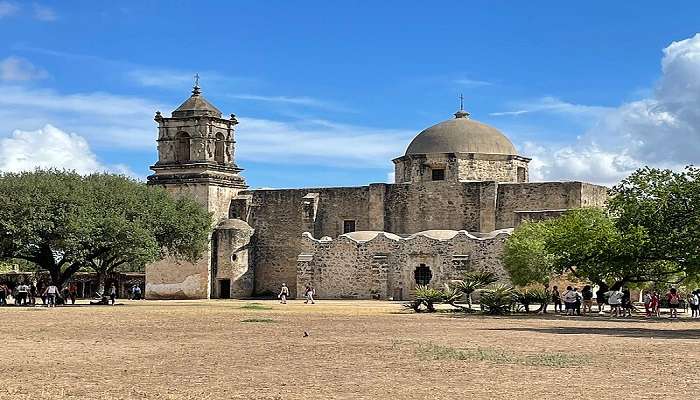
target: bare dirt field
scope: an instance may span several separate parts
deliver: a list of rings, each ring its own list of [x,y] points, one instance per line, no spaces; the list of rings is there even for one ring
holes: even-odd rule
[[[488,317],[447,313],[429,314],[406,313],[399,303],[360,301],[323,301],[311,306],[295,300],[284,306],[272,301],[221,301],[124,302],[121,306],[77,306],[52,309],[8,307],[0,308],[0,399],[358,399],[557,398],[690,398],[700,393],[700,322],[680,321],[611,320],[607,318],[555,317]]]

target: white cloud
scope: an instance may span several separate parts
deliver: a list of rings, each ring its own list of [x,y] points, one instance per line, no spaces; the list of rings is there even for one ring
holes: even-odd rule
[[[99,163],[96,156],[91,150],[85,139],[73,133],[67,133],[51,125],[46,125],[41,129],[34,131],[15,130],[10,137],[0,138],[0,170],[6,172],[30,171],[39,168],[53,168],[73,170],[82,174],[110,169]]]
[[[130,79],[140,85],[148,87],[156,87],[170,89],[180,89],[184,87],[193,86],[194,82],[194,73],[190,73],[178,71],[159,69],[135,69],[128,72],[127,75]],[[213,77],[208,76],[209,80]]]
[[[35,66],[25,59],[19,57],[11,56],[0,61],[0,80],[7,81],[25,81],[43,79],[47,77],[48,73],[44,70]]]
[[[599,106],[594,106],[575,104],[563,101],[555,97],[547,96],[527,102],[515,104],[515,110],[496,112],[489,113],[492,116],[517,116],[525,114],[544,112],[593,117],[599,117],[610,111],[611,108]]]
[[[352,110],[331,102],[303,96],[299,97],[283,96],[266,96],[247,94],[240,94],[236,95],[230,95],[229,97],[237,99],[258,101],[287,104],[313,107],[343,112],[351,112]]]
[[[496,115],[519,115],[532,112],[565,113],[572,115],[588,115],[592,122],[587,130],[572,143],[541,145],[525,144],[523,153],[534,158],[531,164],[531,176],[533,180],[546,180],[573,179],[613,185],[639,167],[646,165],[662,168],[679,169],[686,165],[700,163],[700,57],[700,33],[688,39],[674,42],[663,50],[661,77],[648,97],[623,104],[615,108],[576,105],[549,98],[518,110],[491,114]]]
[[[7,1],[0,1],[0,18],[1,18],[14,15],[19,11],[19,7],[14,3]]]
[[[463,78],[465,79],[458,79],[453,82],[457,84],[469,88],[483,86],[489,86],[493,85],[493,83],[488,81],[480,80],[469,79]]]
[[[52,8],[35,3],[33,4],[34,18],[41,21],[49,22],[57,20],[58,16]]]
[[[339,124],[324,120],[308,120],[292,122],[283,122],[260,119],[242,118],[237,131],[237,159],[264,162],[306,164],[327,164],[337,166],[367,168],[386,167],[392,159],[401,155],[404,148],[416,132]]]

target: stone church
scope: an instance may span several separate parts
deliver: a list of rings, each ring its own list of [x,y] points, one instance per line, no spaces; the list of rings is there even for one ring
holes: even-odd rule
[[[293,296],[301,294],[306,285],[313,285],[319,298],[409,299],[418,284],[441,285],[471,270],[492,270],[507,279],[499,257],[508,234],[523,220],[549,218],[573,208],[603,205],[607,197],[607,188],[583,182],[529,182],[528,166],[530,159],[518,154],[510,140],[499,130],[470,118],[470,114],[460,109],[454,117],[423,130],[411,142],[403,155],[394,159],[395,183],[374,183],[367,186],[266,190],[249,190],[235,159],[235,128],[238,122],[233,114],[228,118],[203,97],[197,84],[190,97],[168,117],[156,112],[158,157],[147,183],[164,187],[173,194],[193,197],[212,213],[215,222],[208,251],[196,264],[167,258],[146,267],[146,297],[153,299],[235,298],[272,295],[286,282]]]

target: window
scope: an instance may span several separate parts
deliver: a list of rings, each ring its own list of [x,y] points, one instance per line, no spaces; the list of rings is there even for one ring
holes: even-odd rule
[[[190,138],[188,134],[184,132],[180,132],[176,135],[175,150],[175,160],[179,162],[188,161],[190,160]]]
[[[435,181],[440,181],[445,180],[445,169],[432,169],[432,180]]]
[[[429,267],[428,268],[425,264],[421,264],[415,269],[414,273],[415,281],[417,285],[427,285],[432,278],[432,273]]]
[[[345,220],[343,224],[343,234],[354,232],[356,228],[356,221],[354,220]]]
[[[523,167],[517,167],[517,181],[518,183],[522,183],[526,182],[526,169]]]
[[[467,271],[470,269],[469,256],[467,255],[453,255],[452,261],[453,267],[455,270],[460,271]]]
[[[224,163],[225,161],[225,156],[224,147],[225,143],[224,141],[224,137],[222,133],[216,133],[214,158],[217,163]]]

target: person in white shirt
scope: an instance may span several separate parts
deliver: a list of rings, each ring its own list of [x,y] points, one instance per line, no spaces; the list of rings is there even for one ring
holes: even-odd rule
[[[566,315],[574,315],[577,296],[576,292],[574,292],[572,286],[567,286],[566,291],[562,294],[562,298],[565,304]]]
[[[59,291],[57,287],[52,283],[46,289],[44,293],[45,297],[46,295],[48,307],[55,307],[56,301]]]
[[[29,292],[29,286],[23,283],[19,285],[18,285],[16,289],[15,303],[18,305],[27,305],[28,296]]]
[[[289,290],[286,284],[287,283],[283,283],[281,289],[281,290],[278,296],[279,299],[281,304],[286,304],[287,302],[287,298],[289,294]]]
[[[606,296],[608,296],[608,302],[611,307],[611,312],[610,316],[615,317],[620,316],[620,307],[623,294],[618,290],[614,290],[616,291],[611,290],[611,291],[606,292]]]

